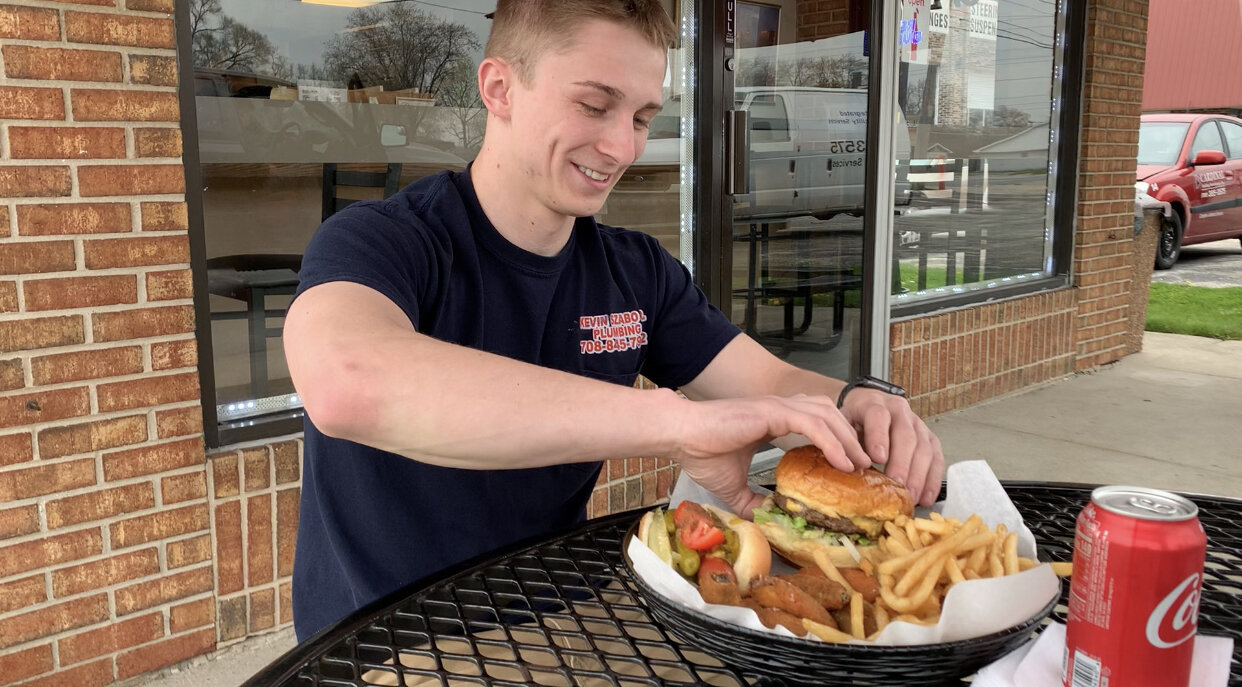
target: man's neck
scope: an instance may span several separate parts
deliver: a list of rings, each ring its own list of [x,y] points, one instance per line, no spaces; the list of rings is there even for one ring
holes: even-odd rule
[[[519,248],[538,255],[551,256],[558,254],[568,241],[573,229],[574,219],[551,211],[529,195],[513,180],[521,178],[522,173],[485,144],[471,166],[471,180],[482,210],[501,236]]]

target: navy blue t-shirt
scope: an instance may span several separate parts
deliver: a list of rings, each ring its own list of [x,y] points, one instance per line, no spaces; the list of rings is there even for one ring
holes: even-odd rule
[[[538,256],[512,245],[497,232],[480,207],[467,173],[443,172],[417,181],[386,200],[353,204],[321,225],[304,253],[298,293],[327,282],[350,281],[375,289],[401,308],[417,331],[441,340],[617,384],[632,385],[640,373],[662,386],[674,388],[693,380],[739,331],[694,285],[687,270],[649,235],[600,225],[590,218],[577,219],[568,245],[555,257]],[[600,468],[598,462],[509,470],[468,470],[430,465],[353,442],[327,437],[306,417],[304,471],[292,590],[296,633],[302,640],[352,611],[413,581],[488,551],[581,521]]]

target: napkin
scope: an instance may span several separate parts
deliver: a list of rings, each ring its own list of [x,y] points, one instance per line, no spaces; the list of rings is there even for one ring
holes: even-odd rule
[[[914,645],[946,642],[977,637],[1012,627],[1032,617],[1060,593],[1060,581],[1046,564],[1017,574],[999,578],[968,580],[951,588],[945,599],[940,622],[932,627],[892,621],[876,638],[875,645]],[[1019,535],[1019,552],[1036,559],[1034,539],[986,461],[965,461],[950,466],[947,473],[948,491],[946,501],[936,506],[946,517],[968,518],[972,513],[979,513],[986,525],[993,528],[1000,522]],[[751,609],[706,604],[693,586],[661,561],[641,542],[633,538],[627,548],[636,573],[661,594],[704,613],[760,631],[792,636],[784,627],[765,628]],[[676,483],[669,507],[674,507],[684,499],[724,506],[708,492],[686,476]]]
[[[1062,660],[1065,648],[1065,626],[1060,623],[1050,623],[1038,638],[980,670],[972,683],[972,687],[1061,687]],[[1233,638],[1195,635],[1189,687],[1226,687],[1229,677],[1229,669],[1233,646]]]

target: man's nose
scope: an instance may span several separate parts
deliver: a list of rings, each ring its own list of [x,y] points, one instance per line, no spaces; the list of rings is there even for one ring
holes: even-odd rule
[[[628,166],[635,160],[645,142],[645,137],[641,131],[635,127],[632,121],[623,117],[618,117],[611,121],[603,133],[599,145],[601,152],[609,156],[623,166]]]

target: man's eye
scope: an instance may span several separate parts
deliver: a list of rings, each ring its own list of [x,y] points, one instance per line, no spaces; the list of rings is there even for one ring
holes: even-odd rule
[[[605,110],[603,109],[594,107],[585,103],[580,103],[581,108],[587,115],[595,117],[605,114]]]
[[[649,129],[651,122],[652,121],[639,118],[635,118],[635,127],[641,129]]]

